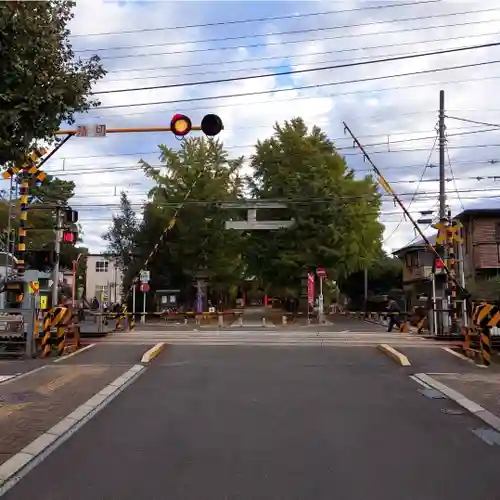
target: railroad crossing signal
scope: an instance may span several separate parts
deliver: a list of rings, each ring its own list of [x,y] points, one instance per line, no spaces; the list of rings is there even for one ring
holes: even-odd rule
[[[438,231],[438,233],[436,241],[439,245],[448,242],[455,242],[459,243],[463,241],[459,234],[459,230],[462,228],[462,224],[458,222],[450,226],[443,224],[439,222],[434,226]]]
[[[217,115],[213,114],[206,114],[201,121],[201,130],[206,136],[211,137],[218,135],[224,128],[221,118]],[[170,128],[176,137],[185,137],[193,128],[191,119],[185,115],[181,114],[175,114],[172,118],[170,124]]]
[[[39,170],[37,166],[37,162],[48,152],[46,148],[38,148],[40,149],[35,149],[29,153],[26,159],[26,164],[21,167],[10,167],[2,173],[3,179],[8,179],[13,176],[18,174],[22,171],[34,176],[38,181],[42,182],[46,177],[46,173]]]

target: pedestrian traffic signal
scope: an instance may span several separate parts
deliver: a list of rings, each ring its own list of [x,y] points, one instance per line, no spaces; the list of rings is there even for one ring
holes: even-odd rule
[[[183,137],[188,134],[191,130],[192,126],[191,120],[187,116],[180,114],[175,114],[171,120],[170,126],[171,130],[175,135],[179,137]]]
[[[67,243],[73,244],[76,243],[78,237],[78,233],[73,231],[64,230],[63,233],[62,242]]]
[[[203,117],[201,124],[201,128],[205,135],[209,137],[213,137],[219,134],[223,129],[223,124],[221,119],[218,115],[212,114],[208,114]]]
[[[33,260],[34,268],[40,271],[44,271],[51,268],[54,262],[54,250],[37,250],[33,252]]]

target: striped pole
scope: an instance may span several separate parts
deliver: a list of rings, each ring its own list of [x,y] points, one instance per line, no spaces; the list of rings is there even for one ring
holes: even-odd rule
[[[482,360],[484,366],[490,366],[491,362],[491,356],[492,352],[491,345],[491,336],[490,327],[483,327],[481,334],[480,340]]]
[[[457,298],[457,285],[455,279],[450,279],[451,295],[450,300],[450,305],[451,333],[459,333],[457,317],[456,296]],[[447,232],[448,242],[447,242],[449,250],[448,257],[448,265],[450,270],[453,274],[452,278],[456,276],[455,267],[456,267],[456,263],[453,232],[449,230]],[[451,220],[450,223],[451,226]]]
[[[25,262],[26,242],[25,244],[26,233],[28,201],[29,189],[28,175],[24,170],[20,172],[20,208],[18,240],[17,272],[19,279],[23,280],[25,269]],[[23,293],[18,297],[18,301],[21,303],[23,299]]]

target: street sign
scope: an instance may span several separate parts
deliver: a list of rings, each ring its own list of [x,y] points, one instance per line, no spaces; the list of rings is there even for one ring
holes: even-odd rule
[[[150,280],[150,271],[148,270],[144,270],[140,272],[140,281],[143,283],[148,283]]]
[[[37,281],[30,281],[29,284],[29,292],[32,294],[37,295],[39,291],[39,282]]]
[[[144,293],[149,292],[150,288],[148,283],[141,283],[140,287],[140,291]]]
[[[106,125],[102,124],[98,125],[83,125],[77,126],[77,137],[106,137]]]
[[[316,273],[318,277],[322,278],[326,277],[326,270],[324,268],[320,267],[319,266],[316,270]]]

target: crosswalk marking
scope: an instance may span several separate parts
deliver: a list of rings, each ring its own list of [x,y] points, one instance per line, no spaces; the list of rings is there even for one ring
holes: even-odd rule
[[[119,332],[110,334],[97,342],[102,343],[125,344],[151,344],[162,342],[183,345],[229,345],[284,346],[350,346],[355,347],[372,346],[384,343],[402,347],[442,347],[443,343],[424,339],[411,334],[380,332],[376,333],[368,332],[321,332],[292,330],[284,331],[256,331],[242,329],[237,331],[219,330],[189,331],[165,331],[159,330],[147,331]]]

